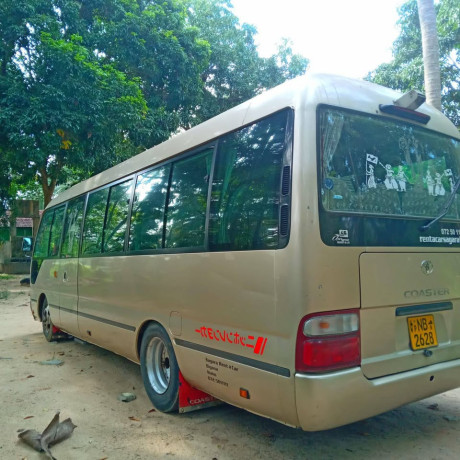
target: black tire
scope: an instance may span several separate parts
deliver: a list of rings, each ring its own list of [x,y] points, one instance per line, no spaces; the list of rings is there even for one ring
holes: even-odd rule
[[[179,369],[170,338],[164,328],[158,324],[152,323],[147,327],[142,338],[140,353],[141,372],[145,388],[148,395],[155,408],[162,412],[170,412],[177,411],[178,407],[179,393]]]
[[[59,335],[54,332],[54,326],[52,322],[51,317],[49,306],[46,297],[43,302],[41,313],[41,317],[42,323],[43,333],[47,341],[50,342],[56,341]]]

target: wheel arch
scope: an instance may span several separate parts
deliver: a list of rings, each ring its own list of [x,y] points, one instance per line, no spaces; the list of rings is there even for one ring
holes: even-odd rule
[[[136,356],[138,361],[140,362],[140,356],[142,340],[145,332],[149,325],[153,324],[157,324],[163,328],[168,333],[167,329],[158,321],[151,319],[144,321],[141,325],[138,330],[136,345]]]
[[[38,313],[40,322],[42,322],[42,312],[44,303],[46,299],[46,295],[43,293],[41,293],[38,300]]]

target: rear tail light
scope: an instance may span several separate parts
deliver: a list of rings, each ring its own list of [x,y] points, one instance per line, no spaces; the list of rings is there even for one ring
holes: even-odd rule
[[[345,310],[308,315],[302,319],[298,327],[296,350],[296,368],[297,372],[317,373],[359,366],[361,362],[360,345],[360,335],[359,310]]]

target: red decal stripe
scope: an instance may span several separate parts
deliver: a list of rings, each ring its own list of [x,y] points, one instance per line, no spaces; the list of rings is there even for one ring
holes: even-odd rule
[[[254,351],[255,354],[259,354],[260,351],[263,343],[264,339],[263,337],[258,337]]]
[[[263,355],[267,341],[267,338],[265,338],[263,346],[261,351],[260,354]]]

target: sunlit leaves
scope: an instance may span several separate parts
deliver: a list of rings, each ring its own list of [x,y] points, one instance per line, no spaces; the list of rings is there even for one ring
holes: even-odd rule
[[[402,91],[407,91],[413,89],[424,90],[424,81],[421,34],[416,0],[409,0],[400,7],[398,23],[400,27],[400,34],[393,46],[393,61],[381,65],[374,71],[369,74],[368,78],[377,83]],[[436,4],[438,36],[440,49],[442,96],[442,105],[444,113],[458,126],[460,126],[460,5],[457,0],[441,0]]]
[[[40,182],[48,202],[56,185],[98,172],[167,139],[176,131],[188,128],[244,101],[266,89],[304,72],[308,64],[307,59],[294,55],[287,41],[282,44],[277,54],[270,58],[260,58],[254,41],[255,27],[239,23],[228,0],[62,0],[3,0],[0,4],[0,153],[14,182],[28,183],[35,178]]]

